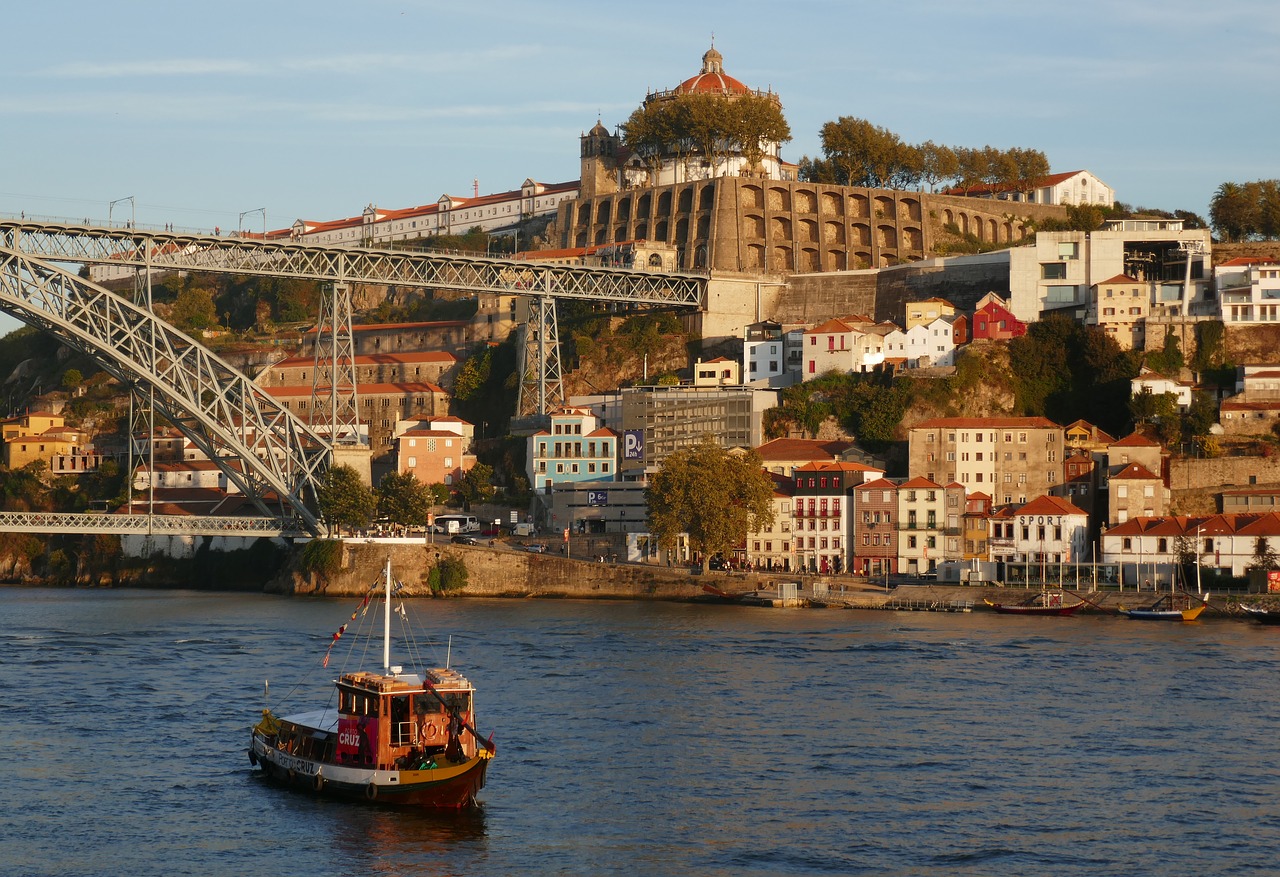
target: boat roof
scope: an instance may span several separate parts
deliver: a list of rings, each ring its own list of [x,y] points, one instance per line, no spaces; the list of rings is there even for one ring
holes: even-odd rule
[[[281,721],[286,721],[297,726],[328,733],[336,731],[338,720],[338,711],[332,707],[307,712],[288,715],[279,717]]]
[[[422,691],[428,682],[432,688],[450,691],[474,691],[473,687],[469,681],[455,670],[447,668],[430,668],[425,670],[425,682],[422,673],[404,672],[392,675],[375,672],[361,671],[343,674],[336,682],[349,687],[380,693]]]

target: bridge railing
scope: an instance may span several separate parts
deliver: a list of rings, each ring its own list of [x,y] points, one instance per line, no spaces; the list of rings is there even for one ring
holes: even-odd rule
[[[301,531],[291,522],[276,518],[90,513],[23,512],[0,512],[0,532],[107,534],[135,535],[250,536],[268,537],[301,535]]]

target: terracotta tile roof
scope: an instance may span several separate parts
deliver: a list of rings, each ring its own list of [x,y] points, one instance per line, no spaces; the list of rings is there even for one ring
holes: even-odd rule
[[[870,482],[866,482],[858,486],[858,490],[897,490],[900,484],[885,478],[880,478]]]
[[[763,461],[806,459],[814,460],[821,459],[833,459],[853,445],[852,441],[780,438],[762,444],[755,449]]]
[[[1111,444],[1110,447],[1161,447],[1159,442],[1149,438],[1142,434],[1135,431],[1124,438]]]
[[[1056,185],[1084,172],[1084,169],[1075,171],[1052,174],[1026,182],[1021,185],[1014,183],[988,184],[981,184],[965,187],[956,187],[946,190],[941,194],[957,195],[1009,191],[1028,191],[1032,189]]]
[[[1100,282],[1094,285],[1125,284],[1141,283],[1141,281],[1122,273]]]
[[[917,488],[918,489],[941,489],[943,486],[922,476],[917,476],[903,483],[901,487],[905,489]]]
[[[829,472],[833,471],[848,472],[869,472],[884,473],[882,469],[851,461],[812,461],[796,468],[796,471],[815,472]]]
[[[418,382],[414,383],[374,383],[357,385],[357,394],[364,395],[410,394],[415,393],[447,394],[445,390],[431,382]],[[262,389],[269,395],[279,398],[311,397],[312,389],[310,385],[293,385],[289,386],[269,387]]]
[[[456,363],[458,358],[451,353],[440,351],[420,351],[404,353],[385,353],[356,355],[354,365],[408,364],[429,362]],[[297,356],[282,360],[273,364],[271,368],[275,369],[282,368],[307,367],[315,365],[314,357]],[[350,361],[346,357],[339,359],[339,364],[345,364]],[[330,365],[326,362],[321,365]]]
[[[1087,516],[1086,512],[1064,499],[1054,496],[1043,495],[1032,500],[1018,509],[1016,513],[1026,515],[1074,515]]]
[[[1130,463],[1113,476],[1111,476],[1112,480],[1118,479],[1131,480],[1159,480],[1159,477],[1151,472],[1145,467],[1137,463]]]

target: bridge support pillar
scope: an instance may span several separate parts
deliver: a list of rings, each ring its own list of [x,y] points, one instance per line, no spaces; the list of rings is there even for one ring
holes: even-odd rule
[[[521,300],[520,310],[526,309],[520,337],[519,364],[521,379],[517,409],[517,416],[546,415],[551,408],[565,404],[561,372],[555,299],[545,295]]]
[[[333,445],[333,466],[339,466],[346,465],[355,470],[360,476],[363,483],[372,487],[371,463],[372,449],[368,446],[340,445]]]

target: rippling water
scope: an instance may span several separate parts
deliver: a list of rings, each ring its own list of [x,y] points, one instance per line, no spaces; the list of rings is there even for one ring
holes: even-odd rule
[[[548,601],[420,602],[440,634],[453,633],[453,662],[477,684],[480,725],[500,746],[478,815],[442,818],[311,799],[262,784],[243,752],[269,678],[273,706],[298,707],[326,697],[333,669],[320,671],[319,658],[352,601],[314,601],[239,594],[0,589],[0,683],[6,741],[0,752],[0,872],[6,875],[170,875],[567,874],[1186,875],[1280,873],[1277,676],[1280,630],[1219,619],[1184,626],[1106,618],[1018,619],[991,615],[773,610],[672,604]],[[303,666],[315,671],[294,691]]]

